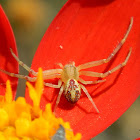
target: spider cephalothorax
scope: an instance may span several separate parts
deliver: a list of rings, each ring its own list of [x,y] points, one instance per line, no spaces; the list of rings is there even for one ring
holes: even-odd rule
[[[75,62],[71,62],[70,64],[66,64],[64,67],[60,62],[59,65],[61,69],[52,69],[43,71],[43,76],[44,80],[49,79],[55,78],[59,78],[58,83],[58,85],[55,85],[51,83],[45,83],[44,81],[44,85],[47,86],[55,88],[60,88],[56,103],[54,110],[54,112],[60,100],[60,98],[63,92],[67,100],[73,103],[77,102],[79,100],[81,93],[81,89],[83,90],[95,109],[99,114],[99,111],[96,106],[92,98],[84,85],[91,84],[95,84],[100,83],[105,81],[105,79],[103,80],[90,81],[86,81],[79,76],[83,75],[93,77],[97,77],[102,78],[106,77],[112,73],[116,71],[127,64],[128,61],[131,54],[132,48],[130,48],[129,52],[124,62],[118,65],[114,68],[104,73],[101,73],[89,71],[84,71],[84,69],[90,68],[96,66],[101,65],[110,61],[116,54],[120,49],[126,40],[127,37],[132,27],[133,22],[133,18],[131,18],[130,24],[123,39],[120,42],[111,54],[105,59],[103,59],[82,64],[76,67],[75,64]],[[1,71],[13,77],[15,77],[25,79],[31,82],[35,82],[36,80],[37,72],[36,72],[28,67],[28,66],[21,61],[19,59],[13,52],[11,49],[11,52],[13,56],[18,62],[18,63],[33,75],[36,77],[31,77],[13,73],[11,73],[1,69]]]

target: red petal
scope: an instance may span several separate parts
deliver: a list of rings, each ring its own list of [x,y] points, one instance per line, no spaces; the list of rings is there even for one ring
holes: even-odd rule
[[[38,67],[42,67],[43,70],[52,69],[56,67],[56,63],[61,63],[64,65],[71,61],[75,61],[76,65],[82,64],[88,62],[105,58],[107,58],[121,39],[126,31],[130,22],[130,19],[133,15],[134,19],[134,23],[131,31],[125,43],[122,48],[114,59],[109,63],[105,65],[97,67],[92,68],[89,70],[94,71],[103,72],[115,67],[119,64],[124,61],[130,47],[132,47],[132,53],[127,65],[122,69],[114,73],[107,77],[107,81],[104,83],[92,86],[86,86],[86,87],[96,104],[100,112],[98,115],[95,110],[94,110],[90,102],[84,93],[80,99],[75,106],[70,105],[62,95],[62,97],[56,112],[59,117],[63,117],[65,121],[69,121],[76,132],[81,132],[84,140],[93,137],[98,134],[104,130],[121,116],[131,105],[136,99],[139,95],[140,89],[139,78],[140,80],[140,54],[140,18],[139,14],[140,4],[139,0],[112,0],[102,1],[94,0],[90,1],[84,0],[69,0],[66,4],[61,10],[56,17],[48,29],[43,38],[36,53],[32,64],[32,68],[37,71]],[[44,108],[46,102],[52,102],[54,106],[59,89],[48,88],[46,87],[44,93],[41,104]],[[57,83],[58,80],[49,80],[49,82],[53,82]]]
[[[10,72],[17,73],[18,71],[18,64],[11,54],[10,52],[10,48],[12,48],[15,54],[17,54],[17,52],[15,40],[13,32],[9,22],[1,6],[0,7],[0,69],[2,69]],[[0,94],[3,95],[5,94],[5,84],[8,79],[10,79],[12,85],[13,93],[13,97],[15,97],[15,94],[17,86],[18,79],[17,78],[13,78],[1,72],[0,73]]]

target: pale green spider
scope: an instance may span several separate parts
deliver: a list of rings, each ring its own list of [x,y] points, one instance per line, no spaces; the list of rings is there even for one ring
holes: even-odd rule
[[[120,64],[114,68],[104,73],[101,73],[89,71],[83,71],[83,69],[85,69],[96,66],[101,65],[108,62],[114,57],[126,40],[127,37],[132,27],[133,22],[133,18],[131,18],[129,27],[124,36],[124,37],[117,46],[114,50],[109,56],[108,58],[96,61],[89,62],[84,64],[82,64],[76,67],[74,62],[69,63],[64,66],[60,63],[57,65],[59,65],[61,69],[52,69],[43,71],[43,78],[44,80],[48,79],[59,78],[58,83],[58,85],[55,85],[51,83],[44,83],[45,86],[56,88],[60,88],[60,90],[57,98],[56,103],[54,110],[54,112],[60,100],[60,98],[64,90],[64,94],[67,100],[72,103],[76,103],[79,99],[81,94],[81,87],[83,91],[84,91],[88,98],[91,102],[96,111],[99,113],[99,111],[90,95],[84,85],[91,84],[95,84],[100,83],[105,81],[105,78],[104,80],[88,81],[83,80],[80,76],[83,75],[94,77],[98,77],[103,78],[107,76],[116,71],[122,67],[125,66],[131,54],[132,48],[130,48],[129,52],[124,62]],[[13,52],[11,48],[11,53],[18,63],[30,73],[35,76],[35,77],[31,77],[13,73],[11,73],[1,69],[1,71],[9,75],[10,76],[28,80],[28,81],[33,82],[37,81],[36,80],[36,76],[37,76],[38,72],[36,72],[32,69],[31,69],[25,64],[21,61],[19,59]]]

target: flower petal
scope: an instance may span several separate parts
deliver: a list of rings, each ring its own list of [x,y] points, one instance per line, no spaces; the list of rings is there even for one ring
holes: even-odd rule
[[[139,66],[140,60],[140,38],[139,40],[140,32],[140,25],[139,27],[140,20],[139,11],[140,5],[139,0],[114,0],[100,1],[96,0],[92,1],[82,0],[69,0],[60,11],[46,32],[39,46],[32,63],[32,69],[37,71],[38,67],[42,67],[44,71],[45,70],[59,67],[55,63],[61,63],[64,65],[71,61],[75,61],[76,65],[82,64],[91,61],[103,59],[108,57],[118,43],[122,38],[127,29],[130,22],[130,19],[133,15],[134,21],[132,29],[125,43],[122,48],[116,56],[110,63],[100,66],[88,69],[88,70],[98,72],[104,72],[113,68],[119,64],[124,61],[130,47],[132,47],[132,53],[128,62],[126,66],[122,69],[114,73],[107,77],[107,81],[104,83],[96,85],[86,86],[96,105],[100,112],[101,113],[97,114],[90,102],[84,93],[82,91],[82,96],[75,106],[73,106],[67,102],[63,95],[62,96],[56,112],[57,115],[63,117],[67,121],[71,122],[71,124],[75,130],[82,133],[84,140],[93,137],[101,132],[105,129],[120,117],[131,105],[136,99],[139,95],[140,91],[139,81],[140,77],[140,64]],[[55,89],[46,87],[44,93],[41,106],[44,108],[46,102],[52,102],[53,105],[55,105],[57,94],[58,96],[59,89]],[[57,84],[58,79],[48,80],[45,82],[51,82]],[[89,80],[93,80],[93,78],[84,77],[84,79]],[[28,93],[26,96],[28,100]]]
[[[9,22],[0,4],[0,69],[2,69],[10,72],[17,73],[18,71],[18,64],[11,54],[10,49],[11,48],[13,49],[14,53],[18,54],[17,53],[17,52],[15,40],[13,32]],[[0,89],[2,96],[5,92],[5,84],[8,79],[10,79],[12,86],[13,84],[12,88],[13,92],[13,96],[15,97],[15,94],[17,86],[18,79],[17,78],[13,78],[1,72],[0,73]]]

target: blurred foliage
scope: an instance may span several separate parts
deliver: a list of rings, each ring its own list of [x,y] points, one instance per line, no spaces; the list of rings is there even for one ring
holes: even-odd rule
[[[18,51],[19,58],[26,64],[30,66],[34,55],[37,48],[43,36],[49,25],[56,15],[61,8],[67,0],[0,0],[0,4],[1,4],[12,26],[15,35]],[[95,140],[131,140],[135,138],[140,137],[140,123],[139,119],[140,117],[140,108],[139,110],[140,99],[137,99],[135,103],[120,117],[120,119],[102,133],[92,139]],[[17,96],[23,96],[25,92],[23,89],[25,89],[25,81],[20,79],[19,80],[19,84],[17,94]],[[24,69],[20,68],[20,73],[25,74],[23,75],[28,75],[28,73]]]
[[[140,116],[140,107],[139,109],[140,103],[140,98],[138,98],[128,110],[114,123],[107,129],[102,133],[99,134],[99,135],[92,139],[93,140],[134,140],[136,138],[140,137],[140,120],[139,122]]]

